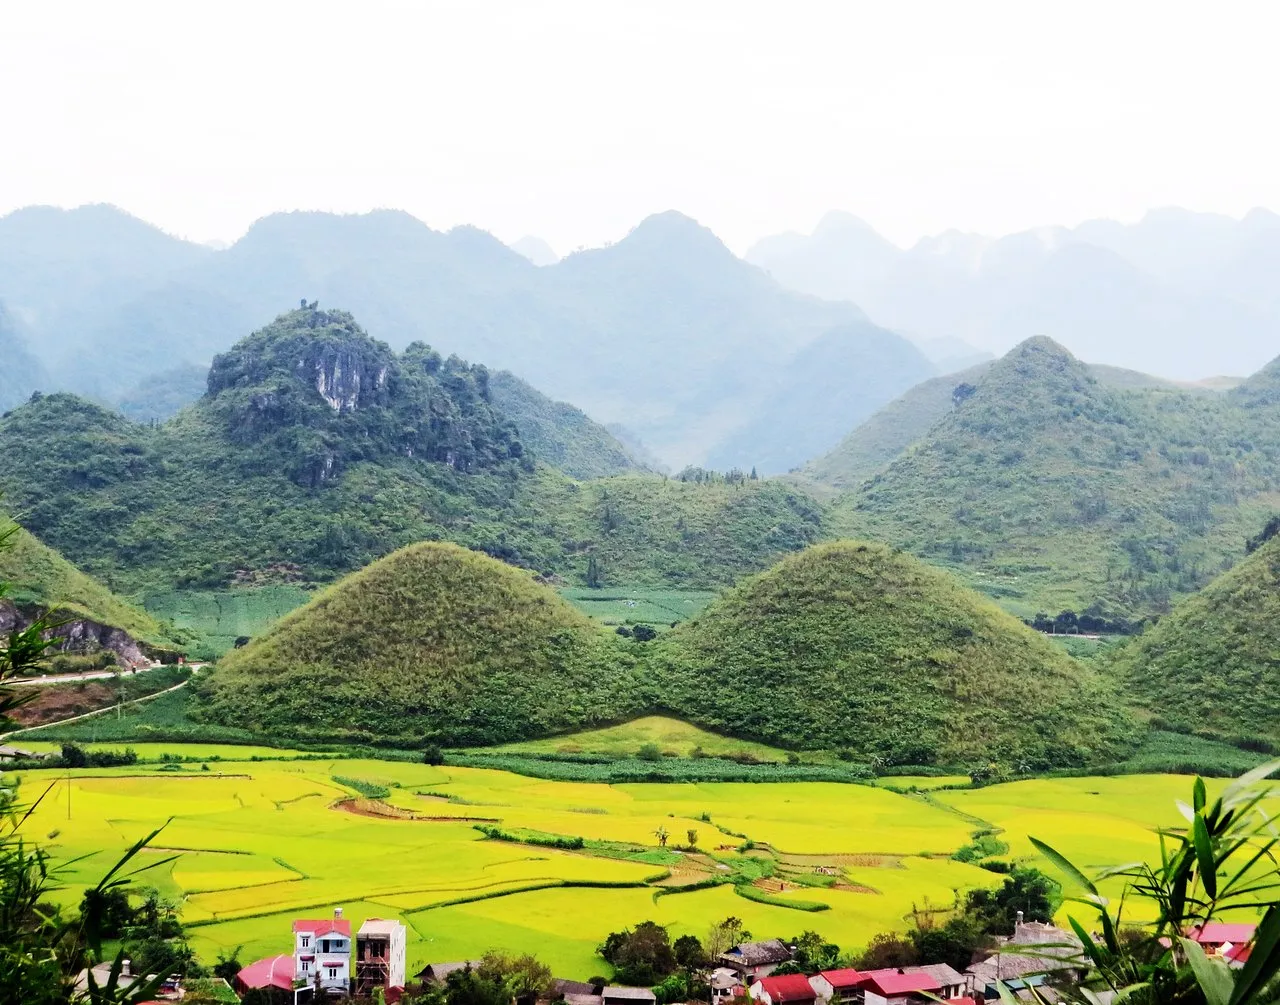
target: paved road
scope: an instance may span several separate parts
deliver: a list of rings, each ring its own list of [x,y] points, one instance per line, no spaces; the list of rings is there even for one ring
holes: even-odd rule
[[[12,679],[4,683],[18,686],[43,686],[81,681],[112,679],[118,674],[122,677],[128,677],[160,668],[166,664],[156,664],[138,668],[134,671],[118,670],[102,670],[76,674],[66,674]],[[188,663],[187,666],[193,669],[198,669],[207,665],[206,663]]]

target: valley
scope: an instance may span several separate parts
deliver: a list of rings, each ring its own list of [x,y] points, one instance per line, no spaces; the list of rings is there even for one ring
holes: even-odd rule
[[[594,951],[606,933],[648,918],[700,937],[726,916],[736,916],[760,936],[812,929],[841,946],[862,946],[877,932],[901,928],[914,908],[948,909],[959,890],[996,885],[1001,876],[953,856],[983,826],[996,834],[1002,860],[1037,862],[1027,834],[1043,836],[1078,863],[1095,868],[1152,854],[1152,828],[1178,819],[1174,801],[1186,788],[1178,776],[1140,775],[1013,782],[984,788],[918,792],[826,783],[600,784],[544,781],[497,771],[296,753],[286,750],[212,745],[139,744],[138,766],[23,775],[25,786],[52,786],[34,821],[39,830],[59,831],[50,848],[60,862],[78,856],[69,878],[88,882],[131,841],[164,824],[148,856],[178,855],[148,880],[181,904],[192,944],[207,960],[240,945],[249,959],[276,953],[292,918],[339,904],[357,924],[367,917],[401,916],[409,926],[409,956],[413,971],[431,960],[476,958],[489,948],[535,953],[559,975],[583,981],[607,967]],[[536,843],[549,836],[581,839],[583,848],[568,851]],[[477,826],[497,827],[513,839],[487,839]],[[671,834],[666,848],[654,834]]]

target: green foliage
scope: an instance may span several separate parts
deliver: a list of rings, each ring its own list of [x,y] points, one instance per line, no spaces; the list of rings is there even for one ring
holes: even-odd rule
[[[582,583],[594,561],[595,583],[706,587],[724,584],[822,536],[823,511],[814,501],[777,482],[696,485],[640,474],[580,483],[533,461],[507,419],[491,402],[487,371],[415,344],[399,355],[365,335],[347,314],[307,309],[293,312],[243,340],[214,363],[207,396],[163,425],[152,429],[68,394],[50,395],[21,407],[0,422],[0,448],[10,460],[0,479],[24,525],[111,585],[140,594],[252,584],[325,582],[416,540],[451,540],[514,564]]]
[[[754,886],[749,883],[738,883],[734,885],[734,892],[745,899],[757,902],[790,909],[814,913],[829,910],[831,906],[824,902],[803,900],[798,898],[781,896],[769,893]]]
[[[378,800],[388,798],[391,794],[390,789],[384,785],[364,779],[338,775],[331,775],[332,780],[337,784],[355,791],[365,798]]]
[[[1047,919],[1053,917],[1062,900],[1061,889],[1055,881],[1035,868],[1015,866],[998,889],[977,888],[968,892],[965,903],[965,914],[977,920],[981,932],[1010,937],[1015,933],[1016,916],[1021,913],[1028,919]]]
[[[1167,387],[1110,387],[1053,341],[1036,337],[1019,345],[976,381],[976,392],[957,406],[948,405],[929,431],[835,508],[832,529],[886,541],[960,572],[968,581],[1023,617],[1066,609],[1111,621],[1134,621],[1168,611],[1177,596],[1193,592],[1237,557],[1241,543],[1272,509],[1270,495],[1280,478],[1280,412],[1238,397]]]
[[[573,478],[586,479],[611,476],[643,467],[607,429],[592,420],[581,410],[567,403],[552,400],[507,370],[491,374],[489,385],[493,403],[518,429],[521,441],[535,456]]]
[[[1087,667],[1074,663],[1043,638],[938,571],[884,546],[844,542],[814,547],[725,594],[698,617],[661,637],[652,677],[662,682],[661,703],[683,717],[717,731],[782,740],[799,747],[846,748],[888,764],[965,764],[987,759],[991,750],[1031,770],[1115,760],[1136,741],[1136,732],[1107,686]]]
[[[153,618],[172,625],[179,631],[195,635],[202,645],[210,647],[215,656],[234,648],[238,639],[259,635],[281,618],[306,602],[314,592],[296,584],[275,584],[218,591],[169,591],[148,594],[143,599],[143,606]]]
[[[639,709],[640,692],[633,680],[634,660],[556,594],[516,569],[453,545],[426,543],[407,547],[331,587],[247,647],[231,652],[201,687],[206,721],[254,729],[282,737],[419,745],[423,742],[474,744],[525,737],[617,719]]]
[[[599,955],[614,967],[614,979],[621,984],[650,986],[676,971],[677,961],[667,929],[651,921],[644,921],[631,929],[610,933],[598,949]]]
[[[526,830],[510,831],[497,826],[477,824],[473,828],[493,840],[570,850],[581,850],[586,844],[581,836],[566,836]]]
[[[1114,651],[1110,670],[1134,701],[1158,714],[1162,721],[1182,730],[1204,731],[1235,741],[1280,743],[1280,538],[1272,538],[1236,566],[1180,605],[1146,633]]]

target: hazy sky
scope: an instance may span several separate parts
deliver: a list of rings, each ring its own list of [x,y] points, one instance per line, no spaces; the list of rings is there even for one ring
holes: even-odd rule
[[[402,207],[437,228],[472,222],[510,240],[532,232],[563,251],[616,239],[650,212],[675,207],[699,219],[740,251],[761,234],[810,227],[829,208],[853,211],[902,244],[949,227],[995,233],[1102,216],[1133,220],[1148,208],[1172,204],[1239,215],[1257,204],[1280,210],[1280,137],[1275,128],[1280,62],[1274,57],[1280,6],[1273,3],[1011,2],[654,2],[322,2],[70,2],[9,0],[0,11],[0,214],[29,203],[111,202],[186,237],[235,239],[253,219],[277,209]]]

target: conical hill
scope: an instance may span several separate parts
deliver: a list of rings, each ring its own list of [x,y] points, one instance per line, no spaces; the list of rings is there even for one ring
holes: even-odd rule
[[[529,575],[481,554],[446,543],[419,543],[402,549],[341,580],[259,638],[225,658],[205,689],[203,715],[216,721],[285,736],[414,743],[473,744],[502,742],[615,720],[628,712],[627,657],[594,624]]]
[[[1273,535],[1241,562],[1176,607],[1174,612],[1118,651],[1111,666],[1119,685],[1136,701],[1160,719],[1180,729],[1210,731],[1234,740],[1265,739],[1280,744],[1280,536]]]
[[[836,541],[787,558],[765,573],[747,580],[659,642],[664,699],[673,711],[702,726],[795,748],[848,748],[856,758],[902,764],[978,766],[994,763],[1014,768],[1040,769],[1112,761],[1131,743],[1132,724],[1105,683],[1030,629],[940,571],[884,545]]]

